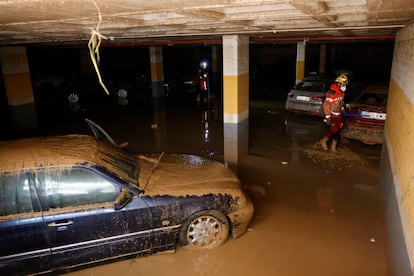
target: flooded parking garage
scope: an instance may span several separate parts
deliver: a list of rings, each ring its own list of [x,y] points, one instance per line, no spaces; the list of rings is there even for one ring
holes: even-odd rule
[[[286,114],[283,107],[284,93],[276,94],[268,88],[281,83],[267,83],[262,91],[251,91],[251,96],[261,95],[269,97],[265,100],[252,98],[250,102],[249,119],[249,155],[241,160],[236,171],[254,201],[256,212],[248,232],[237,240],[230,239],[223,247],[205,252],[194,252],[178,246],[175,254],[160,255],[115,262],[69,273],[69,275],[111,275],[118,272],[127,275],[143,274],[158,275],[168,273],[174,275],[218,275],[222,274],[251,275],[257,273],[267,275],[389,275],[386,257],[385,230],[379,183],[380,146],[368,146],[352,140],[341,140],[338,147],[339,154],[335,155],[321,151],[317,143],[326,130],[320,118]],[[177,153],[189,153],[223,161],[223,118],[221,102],[217,102],[211,117],[208,138],[203,128],[201,111],[194,97],[170,97],[166,103],[166,111],[160,124],[154,124],[155,118],[151,111],[151,104],[123,106],[108,102],[92,101],[73,112],[69,109],[43,110],[38,109],[40,132],[35,134],[46,135],[73,133],[90,133],[83,118],[89,118],[98,123],[119,143],[128,142],[128,150],[134,152]]]
[[[231,239],[218,249],[196,252],[178,246],[175,254],[165,254],[124,260],[72,272],[67,275],[111,275],[115,273],[125,275],[225,275],[250,275],[254,274],[269,275],[389,275],[386,255],[386,238],[379,180],[380,146],[370,146],[351,140],[341,140],[338,148],[339,154],[323,152],[316,143],[324,133],[325,127],[319,118],[285,114],[283,104],[270,101],[251,101],[250,106],[250,138],[249,155],[238,164],[237,173],[254,201],[256,211],[248,232],[237,240]],[[195,102],[182,102],[167,109],[165,124],[154,127],[152,113],[113,106],[99,113],[92,108],[65,118],[55,129],[62,132],[71,130],[84,132],[82,117],[90,117],[102,126],[119,142],[129,141],[129,150],[136,152],[169,152],[192,153],[223,161],[222,117],[217,108],[211,122],[209,139],[205,140],[200,111]]]

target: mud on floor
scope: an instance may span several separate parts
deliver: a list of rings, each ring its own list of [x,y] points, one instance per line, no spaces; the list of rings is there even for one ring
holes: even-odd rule
[[[343,171],[343,170],[359,166],[367,166],[370,162],[365,158],[361,157],[361,155],[352,151],[349,147],[343,145],[339,148],[337,148],[337,152],[327,151],[323,150],[319,142],[310,145],[304,149],[304,152],[307,157],[312,160],[313,163],[317,164],[323,168],[328,173],[333,173],[337,171]]]

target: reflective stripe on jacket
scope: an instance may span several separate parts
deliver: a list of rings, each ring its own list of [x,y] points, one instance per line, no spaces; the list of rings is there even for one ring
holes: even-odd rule
[[[341,91],[338,86],[337,83],[333,83],[330,88],[330,90],[326,92],[326,97],[323,105],[324,109],[324,112],[325,116],[329,116],[332,114],[338,116],[341,114],[341,111],[344,104],[344,92]]]

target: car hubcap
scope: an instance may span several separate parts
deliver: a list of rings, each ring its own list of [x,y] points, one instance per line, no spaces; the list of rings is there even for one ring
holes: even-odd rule
[[[187,235],[189,240],[193,244],[197,246],[204,247],[209,246],[216,242],[218,235],[221,230],[221,226],[219,222],[213,217],[209,216],[202,216],[193,221],[189,226]]]

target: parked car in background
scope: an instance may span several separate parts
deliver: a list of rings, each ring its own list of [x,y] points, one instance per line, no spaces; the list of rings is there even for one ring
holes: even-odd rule
[[[25,139],[0,142],[0,275],[56,273],[115,259],[153,254],[158,252],[175,250],[177,241],[182,245],[194,249],[211,249],[224,243],[230,234],[236,238],[244,233],[253,215],[253,205],[242,189],[239,179],[223,164],[196,156],[179,154],[143,155],[129,153],[117,144],[96,124],[87,120],[96,136],[72,135]]]
[[[335,79],[332,77],[324,75],[316,75],[305,78],[294,86],[289,92],[285,104],[285,109],[290,112],[306,113],[307,114],[319,116],[323,116],[323,102],[325,98],[326,91],[328,90],[331,84]]]
[[[34,74],[31,76],[32,82],[33,90],[36,103],[39,107],[49,108],[55,105],[59,105],[60,101],[59,89],[71,80],[71,74],[51,75],[44,75]]]
[[[109,98],[102,87],[99,83],[97,76],[94,74],[89,75],[73,74],[71,79],[63,84],[59,89],[60,100],[61,104],[64,108],[67,108],[71,111],[78,111],[82,109],[87,109],[89,106],[109,100]],[[108,86],[108,83],[104,80],[105,85]]]
[[[200,82],[199,71],[195,70],[184,72],[176,72],[166,77],[165,83],[174,83],[174,91],[171,96],[196,98],[200,91]]]
[[[386,113],[388,94],[388,86],[384,85],[369,85],[363,89],[359,95],[352,101],[346,104],[343,117],[344,119],[344,127],[341,131],[341,135],[346,138],[359,140],[367,144],[381,144],[383,141],[383,134],[386,117]]]
[[[71,111],[78,111],[92,104],[106,100],[109,98],[101,87],[95,74],[89,75],[83,75],[79,73],[70,73],[72,74],[53,75],[45,76],[41,78],[37,76],[33,76],[33,86],[36,104],[40,113],[51,111],[58,111],[64,109],[68,109]]]

